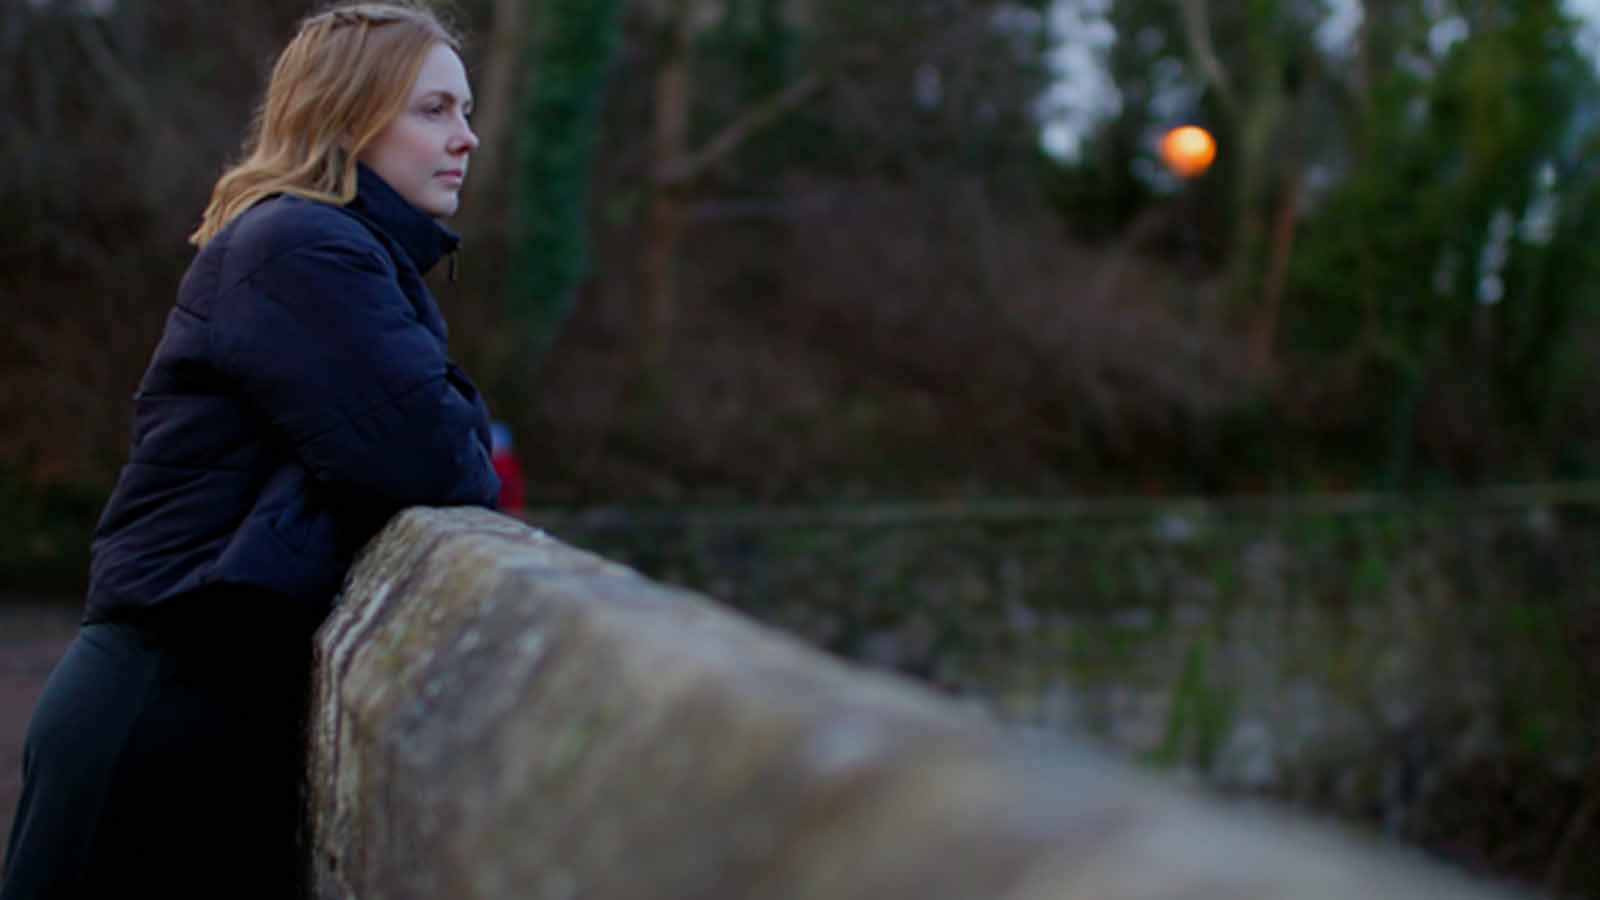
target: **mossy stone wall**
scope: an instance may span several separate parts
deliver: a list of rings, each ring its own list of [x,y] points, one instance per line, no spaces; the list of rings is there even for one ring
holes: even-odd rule
[[[1426,502],[1376,498],[1234,503],[995,504],[839,510],[640,512],[541,517],[553,533],[661,579],[699,589],[846,657],[911,673],[1020,727],[1092,738],[1124,755],[1245,796],[1281,799],[1423,847],[1477,870],[1506,874],[1574,896],[1600,897],[1600,718],[1593,714],[1600,681],[1600,511],[1590,497],[1511,492]]]

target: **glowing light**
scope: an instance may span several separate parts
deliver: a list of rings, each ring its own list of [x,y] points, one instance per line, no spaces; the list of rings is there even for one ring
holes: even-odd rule
[[[1182,178],[1194,178],[1204,173],[1215,160],[1217,149],[1215,141],[1209,132],[1197,126],[1185,125],[1170,130],[1162,138],[1160,144],[1160,156],[1170,171]]]

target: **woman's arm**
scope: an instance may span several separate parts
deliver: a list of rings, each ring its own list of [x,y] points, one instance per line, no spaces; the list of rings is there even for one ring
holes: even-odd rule
[[[318,480],[387,505],[493,505],[499,489],[488,451],[486,410],[472,385],[448,362],[441,338],[424,326],[398,284],[388,262],[376,249],[336,238],[313,243],[285,253],[259,269],[227,300],[226,313],[213,322],[214,348],[221,365]]]

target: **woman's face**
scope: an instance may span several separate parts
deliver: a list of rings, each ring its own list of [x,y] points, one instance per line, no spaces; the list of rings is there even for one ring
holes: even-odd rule
[[[437,44],[428,52],[404,107],[359,157],[411,204],[436,219],[454,215],[468,167],[468,158],[479,142],[468,121],[473,105],[465,68],[456,53],[446,45]]]

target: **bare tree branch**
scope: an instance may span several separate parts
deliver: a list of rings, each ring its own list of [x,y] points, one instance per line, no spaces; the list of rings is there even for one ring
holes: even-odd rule
[[[121,103],[134,126],[142,132],[148,132],[154,120],[151,105],[140,86],[141,80],[125,67],[94,21],[81,17],[72,29],[71,34],[89,60],[92,68],[104,84],[107,92]]]
[[[1216,53],[1212,41],[1208,10],[1205,0],[1179,0],[1185,26],[1185,33],[1191,53],[1206,79],[1217,91],[1225,108],[1232,112],[1237,109],[1237,103],[1226,71]]]
[[[699,178],[709,168],[732,153],[751,138],[780,119],[783,115],[804,103],[825,86],[826,80],[814,73],[802,78],[749,110],[727,126],[698,151],[666,162],[658,171],[655,179],[658,185],[667,186],[681,185]]]

